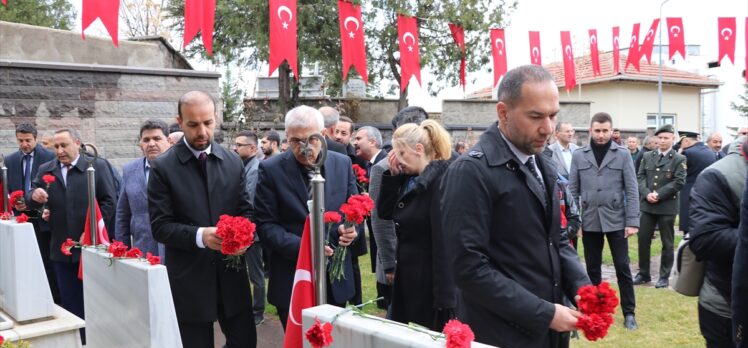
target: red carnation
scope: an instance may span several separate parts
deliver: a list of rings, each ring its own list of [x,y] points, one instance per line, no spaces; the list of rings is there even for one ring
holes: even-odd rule
[[[67,239],[61,246],[61,251],[64,255],[69,256],[73,255],[72,254],[71,249],[78,244],[71,239],[72,238],[67,238]]]
[[[364,192],[366,191],[366,186],[369,182],[369,179],[367,177],[367,171],[359,166],[358,164],[353,164],[352,167],[353,172],[356,177],[357,184],[363,193]]]
[[[338,212],[332,211],[328,212],[324,212],[324,223],[327,224],[334,224],[339,223],[343,220],[341,216]]]
[[[113,255],[111,256],[117,258],[124,257],[125,257],[126,253],[127,253],[128,247],[121,242],[119,241],[113,241],[110,245],[108,249],[108,251]]]
[[[0,345],[4,344],[4,338],[1,334],[0,337]]]
[[[609,283],[605,282],[601,282],[598,286],[590,285],[584,286],[579,289],[578,294],[580,297],[578,304],[579,310],[584,314],[589,314],[596,313],[601,314],[606,313],[613,314],[619,302],[615,290],[610,287]]]
[[[54,183],[56,179],[54,175],[48,174],[42,176],[42,179],[47,185],[48,186],[53,183]]]
[[[16,222],[19,223],[23,223],[27,222],[29,218],[25,213],[21,213],[20,215],[16,217]]]
[[[613,322],[612,316],[608,314],[591,314],[582,316],[578,319],[577,326],[580,330],[582,330],[586,338],[591,341],[595,341],[604,338],[607,334],[609,328]]]
[[[319,319],[315,317],[315,324],[306,331],[306,337],[310,344],[314,348],[327,347],[333,342],[333,338],[331,333],[333,328],[330,323],[320,323]]]
[[[227,256],[228,265],[240,271],[241,267],[242,256],[238,255],[233,255],[241,250],[251,246],[253,242],[256,225],[246,218],[241,216],[234,217],[227,215],[221,215],[216,226],[216,235],[222,239],[221,248],[221,253]]]
[[[23,203],[24,197],[24,192],[20,190],[18,190],[11,193],[9,199],[10,204]]]
[[[446,337],[446,348],[463,348],[470,347],[472,342],[475,338],[474,333],[467,324],[462,324],[459,320],[451,319],[445,325],[443,331]]]
[[[126,258],[140,258],[143,256],[142,252],[139,248],[135,247],[126,252],[125,255]]]
[[[0,220],[6,220],[6,221],[10,220],[13,216],[13,214],[9,212],[2,212],[4,213],[0,214]]]
[[[348,202],[354,202],[362,207],[366,212],[366,216],[370,216],[370,212],[374,207],[374,203],[372,199],[367,195],[360,194],[358,195],[354,195],[349,198]]]
[[[146,257],[147,261],[152,265],[156,265],[160,264],[161,260],[160,261],[160,256],[155,256],[153,255],[149,252],[147,252]]]

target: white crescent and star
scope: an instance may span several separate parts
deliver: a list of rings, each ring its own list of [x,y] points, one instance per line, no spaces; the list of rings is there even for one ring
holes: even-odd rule
[[[355,38],[355,32],[359,31],[360,25],[360,24],[357,18],[350,16],[344,20],[344,28],[349,31],[349,36],[351,39]],[[356,28],[355,30],[348,29],[348,25],[350,22],[354,23]]]
[[[647,40],[650,40],[648,39],[653,38],[654,33],[653,29],[650,29],[647,34]]]
[[[564,50],[566,54],[569,59],[572,59],[572,49],[570,45],[566,45]]]
[[[411,32],[407,32],[403,35],[402,39],[403,43],[407,45],[408,45],[408,50],[412,52],[413,50],[413,45],[415,45],[416,41],[414,36]],[[408,37],[409,38],[411,39],[411,43],[409,45],[408,41]]]
[[[280,20],[283,21],[282,24],[284,29],[288,29],[289,24],[287,23],[292,21],[293,19],[293,14],[291,10],[287,6],[283,5],[284,6],[279,6],[277,10],[277,15]],[[288,19],[284,20],[282,15],[283,13],[287,13],[288,15]]]
[[[292,289],[291,299],[294,299],[293,293],[297,284],[298,283],[306,281],[307,282],[312,283],[311,273],[309,271],[301,269],[297,269],[295,273],[294,278]],[[302,325],[294,316],[293,301],[291,301],[289,307],[288,315],[290,320],[293,324],[301,326]]]
[[[497,38],[495,41],[495,47],[497,48],[500,55],[503,55],[504,42],[503,41],[501,38]]]
[[[590,38],[590,42],[592,45],[596,45],[597,43],[596,35],[591,35]]]
[[[638,44],[638,39],[636,35],[633,35],[631,39],[631,44],[632,46]]]
[[[725,40],[729,40],[733,33],[732,29],[728,28],[723,28],[720,32],[724,39]],[[727,32],[730,34],[725,34],[725,32]]]
[[[614,37],[614,45],[615,47],[619,47],[619,39],[616,35],[616,37]]]
[[[674,37],[678,37],[679,33],[681,32],[681,28],[678,26],[673,26],[670,28],[670,32],[673,33]]]

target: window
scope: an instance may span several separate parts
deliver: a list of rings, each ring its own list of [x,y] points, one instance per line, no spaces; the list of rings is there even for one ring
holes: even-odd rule
[[[676,116],[675,114],[663,114],[659,115],[655,113],[651,113],[647,115],[647,128],[655,130],[660,127],[667,124],[671,125],[676,126],[675,122]]]

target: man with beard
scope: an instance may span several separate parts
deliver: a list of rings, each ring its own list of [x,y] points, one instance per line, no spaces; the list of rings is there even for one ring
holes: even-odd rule
[[[264,159],[268,159],[273,156],[280,154],[280,137],[278,133],[274,131],[268,131],[262,139],[261,138],[260,144],[261,150],[265,156]]]
[[[715,154],[715,161],[720,159],[724,156],[721,152],[722,144],[723,140],[721,134],[716,132],[709,135],[706,140],[706,144]]]

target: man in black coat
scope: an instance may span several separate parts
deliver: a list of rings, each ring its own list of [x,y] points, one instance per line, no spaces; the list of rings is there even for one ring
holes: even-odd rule
[[[8,193],[21,190],[25,195],[30,191],[32,181],[37,176],[39,165],[55,159],[55,154],[37,143],[37,129],[28,122],[17,125],[15,134],[19,149],[5,157],[5,161],[7,169],[8,187]],[[40,219],[40,213],[35,210],[26,210],[25,202],[20,205],[10,202],[11,206],[15,206],[17,211],[23,210],[25,214],[31,217],[30,221],[34,227],[36,238],[52,295],[55,303],[60,303],[59,291],[50,258],[50,231],[48,223]]]
[[[55,132],[53,139],[56,151],[56,160],[49,161],[41,165],[33,182],[31,191],[25,196],[30,209],[40,209],[45,202],[47,211],[43,212],[43,218],[48,220],[51,234],[50,257],[57,280],[61,298],[62,307],[79,317],[84,319],[83,286],[78,277],[80,258],[80,249],[71,249],[72,257],[62,254],[60,246],[69,238],[77,242],[81,238],[87,216],[88,199],[87,169],[91,158],[80,153],[81,139],[79,133],[73,129],[63,129]],[[108,232],[113,226],[108,225],[115,213],[116,193],[111,172],[103,159],[96,159],[94,166],[96,173],[96,197]],[[48,185],[41,178],[49,173],[55,177],[55,181]]]
[[[716,158],[713,151],[708,148],[703,142],[698,141],[699,133],[687,131],[678,131],[681,138],[679,143],[681,152],[686,158],[687,169],[686,180],[681,192],[679,210],[679,229],[686,236],[689,230],[689,210],[690,192],[699,174],[706,168],[716,161]]]
[[[478,342],[505,347],[554,347],[561,343],[560,333],[574,330],[580,313],[562,305],[565,296],[573,300],[579,288],[591,282],[567,238],[559,233],[560,217],[555,164],[540,156],[553,129],[559,107],[558,89],[549,73],[541,67],[529,65],[513,69],[504,76],[499,88],[499,101],[497,105],[500,127],[495,123],[490,126],[467,156],[461,156],[449,168],[442,183],[442,221],[448,244],[452,249],[448,254],[454,264],[455,281],[461,293],[462,309],[458,317],[471,326]]]
[[[216,125],[215,106],[211,96],[204,92],[194,91],[185,94],[179,99],[177,120],[184,133],[182,140],[152,162],[148,185],[149,211],[154,238],[165,245],[166,264],[183,347],[213,347],[213,324],[217,319],[226,338],[227,347],[256,347],[256,332],[253,320],[252,301],[245,260],[241,257],[241,271],[228,267],[226,256],[220,253],[222,239],[216,235],[216,225],[221,215],[249,217],[251,208],[247,196],[242,162],[238,156],[213,141],[213,131]],[[244,255],[245,249],[235,254]]]
[[[738,235],[738,239],[733,266],[732,281],[732,308],[733,340],[738,348],[745,348],[748,344],[748,340],[745,336],[745,330],[748,329],[748,223],[743,223],[739,226]],[[741,203],[740,220],[748,222],[748,175],[746,175]]]

